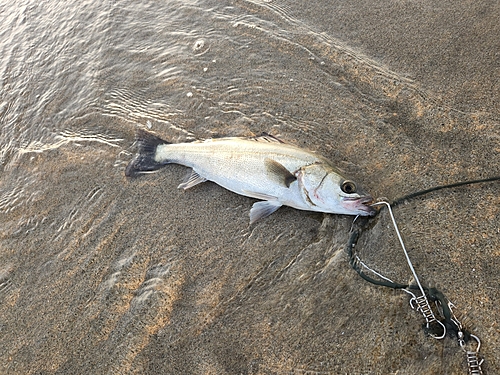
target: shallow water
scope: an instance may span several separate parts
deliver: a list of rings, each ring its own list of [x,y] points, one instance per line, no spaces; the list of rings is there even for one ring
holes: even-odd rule
[[[0,3],[0,177],[0,355],[3,373],[254,373],[361,373],[388,374],[466,373],[465,358],[454,339],[436,341],[424,335],[419,314],[409,309],[405,295],[367,285],[349,267],[344,251],[352,217],[315,214],[284,208],[250,228],[247,215],[254,200],[232,194],[209,182],[185,192],[176,189],[187,170],[173,165],[153,175],[127,180],[123,170],[134,154],[134,131],[139,127],[149,129],[174,142],[222,136],[245,136],[267,132],[325,155],[373,194],[391,200],[413,191],[440,184],[500,174],[498,3],[486,1],[471,4],[384,2],[377,5],[312,2],[256,1],[119,1],[66,3],[64,1]],[[483,341],[484,367],[493,374],[500,368],[498,315],[499,281],[499,212],[498,183],[435,193],[395,210],[417,271],[426,284],[438,284]],[[411,278],[386,216],[382,214],[361,242],[360,254],[372,267],[401,282]]]

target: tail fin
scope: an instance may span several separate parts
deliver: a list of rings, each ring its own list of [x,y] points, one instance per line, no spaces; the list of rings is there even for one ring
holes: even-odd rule
[[[136,141],[138,148],[138,155],[130,161],[125,171],[125,175],[128,177],[134,177],[143,172],[149,172],[154,171],[164,166],[166,164],[155,161],[155,157],[157,146],[162,144],[166,144],[170,143],[142,129],[138,129],[136,132]]]

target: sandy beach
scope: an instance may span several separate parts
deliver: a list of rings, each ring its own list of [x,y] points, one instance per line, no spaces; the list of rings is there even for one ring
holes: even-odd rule
[[[176,188],[189,171],[180,165],[170,165],[156,173],[127,179],[123,171],[135,154],[134,135],[137,128],[150,130],[174,143],[220,136],[249,136],[266,132],[327,157],[374,196],[392,201],[414,191],[465,180],[500,176],[500,4],[494,1],[436,2],[302,2],[237,0],[230,2],[112,2],[69,5],[58,2],[3,6],[2,72],[0,153],[0,374],[467,374],[466,357],[455,336],[437,340],[425,334],[423,316],[410,308],[406,293],[369,284],[350,268],[346,248],[353,217],[307,212],[285,207],[251,226],[248,213],[255,200],[231,193],[210,181],[185,191]],[[500,335],[498,303],[500,296],[500,183],[494,182],[439,191],[411,200],[393,210],[415,269],[424,285],[439,288],[454,305],[457,318],[480,340],[484,374],[500,373]],[[361,260],[374,269],[397,282],[408,283],[413,279],[386,210],[371,221],[355,248]]]

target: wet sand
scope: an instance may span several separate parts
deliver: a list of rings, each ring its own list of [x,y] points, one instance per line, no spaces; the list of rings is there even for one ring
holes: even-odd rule
[[[454,337],[436,341],[424,333],[422,315],[410,309],[406,294],[367,284],[350,268],[345,250],[353,217],[307,213],[285,207],[250,227],[247,214],[254,200],[233,194],[210,182],[184,192],[177,189],[187,170],[174,164],[155,174],[127,180],[124,168],[132,156],[135,124],[95,112],[70,120],[73,127],[102,129],[124,141],[111,143],[78,141],[45,152],[20,154],[2,169],[2,211],[0,243],[0,374],[467,374],[465,356]],[[279,123],[277,114],[271,125],[264,115],[243,117],[233,112],[215,120],[207,119],[217,102],[216,94],[194,92],[194,99],[178,121],[193,134],[246,135],[267,131],[333,159],[375,196],[391,200],[434,185],[500,175],[499,4],[489,1],[440,4],[385,1],[374,6],[371,2],[332,4],[326,13],[320,3],[294,4],[268,3],[330,35],[357,53],[354,59],[349,51],[312,43],[305,33],[296,43],[307,45],[317,58],[290,64],[297,76],[283,80],[280,95],[264,97],[262,104],[252,95],[235,98],[244,102],[250,98],[273,114],[281,112],[297,121],[295,127]],[[394,209],[413,263],[423,283],[439,287],[456,306],[455,311],[468,329],[481,338],[485,374],[500,373],[500,335],[498,304],[500,293],[500,186],[498,182],[432,193]],[[362,236],[357,251],[364,262],[394,280],[409,283],[411,276],[385,211]],[[338,121],[337,108],[349,107],[351,95],[359,100],[359,110]],[[187,137],[158,122],[153,130],[176,141]],[[299,81],[313,69],[318,69],[318,82]],[[251,41],[260,31],[256,27],[242,33]],[[204,57],[210,62],[217,47],[214,43]],[[236,2],[250,13],[256,4]],[[19,200],[8,199],[7,192],[19,194]],[[287,45],[273,39],[277,50]],[[390,71],[401,75],[391,80]]]

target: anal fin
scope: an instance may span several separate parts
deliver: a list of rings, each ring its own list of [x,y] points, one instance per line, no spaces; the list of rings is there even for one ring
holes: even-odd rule
[[[192,170],[190,176],[182,183],[178,186],[179,190],[181,188],[185,190],[186,190],[198,184],[202,183],[206,181],[206,178],[203,177],[199,175],[196,171]]]
[[[250,211],[250,225],[257,221],[270,215],[282,206],[280,202],[276,200],[272,200],[270,201],[261,201],[254,203]]]

